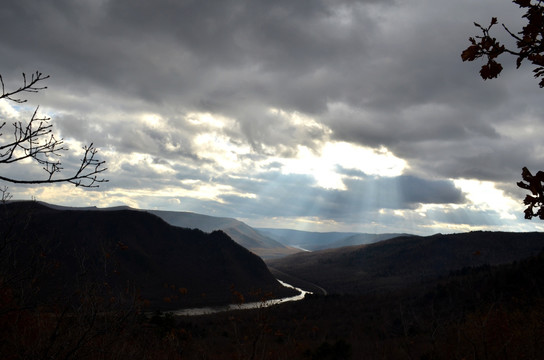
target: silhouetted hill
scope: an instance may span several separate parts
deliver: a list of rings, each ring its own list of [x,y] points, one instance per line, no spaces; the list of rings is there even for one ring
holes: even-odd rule
[[[383,293],[350,294],[324,296],[314,295],[308,296],[302,301],[287,303],[267,309],[269,334],[282,333],[282,339],[296,339],[296,341],[280,341],[270,337],[265,349],[273,348],[278,358],[306,359],[541,359],[544,346],[544,315],[543,311],[544,281],[544,252],[536,256],[508,264],[467,268],[442,277],[434,283],[394,290]],[[198,329],[192,332],[198,338],[201,328],[210,329],[199,339],[209,347],[212,342],[230,329],[229,314],[217,314],[193,319],[190,329]],[[244,324],[246,328],[244,334],[250,338],[258,336],[257,310],[240,313],[237,324]],[[218,348],[214,348],[213,353],[224,353],[229,346],[216,342]],[[340,350],[339,344],[350,350],[351,356]]]
[[[267,261],[269,267],[325,288],[328,292],[347,293],[363,293],[388,289],[401,288],[439,277],[451,271],[474,266],[503,264],[535,255],[544,248],[544,234],[538,233],[471,232],[462,234],[438,235],[426,237],[413,236],[396,238],[366,245],[325,250],[309,253],[300,253],[284,258]]]
[[[234,241],[258,255],[264,258],[271,258],[284,256],[298,252],[298,250],[287,246],[269,237],[265,236],[241,221],[232,218],[220,217],[216,217],[188,212],[163,211],[155,210],[148,210],[148,212],[158,216],[170,224],[175,226],[189,228],[197,228],[206,232],[210,232],[216,230],[221,230],[228,234]]]
[[[375,234],[351,232],[314,232],[286,229],[264,228],[258,228],[257,230],[264,235],[277,241],[285,245],[302,249],[312,251],[356,245],[368,244],[397,237],[405,235],[408,236],[407,234]]]
[[[394,238],[402,236],[409,237],[414,236],[409,234],[391,233],[374,234],[366,233],[359,233],[340,239],[334,242],[329,248],[335,248],[342,247],[359,245],[370,244]],[[326,247],[321,248],[326,250]]]
[[[2,265],[10,266],[12,258],[16,258],[19,269],[35,268],[37,263],[55,265],[47,268],[49,272],[41,285],[43,294],[52,290],[69,293],[84,282],[107,283],[108,287],[124,289],[128,286],[138,288],[142,297],[149,300],[153,308],[177,308],[207,304],[228,303],[233,299],[231,289],[247,294],[254,290],[270,291],[278,295],[290,293],[278,283],[268,270],[263,260],[235,242],[225,232],[217,231],[207,234],[200,230],[192,230],[171,226],[157,216],[142,211],[126,210],[58,210],[33,202],[15,202],[0,206],[0,231],[2,238],[11,248],[2,250]]]
[[[246,248],[263,258],[270,258],[281,257],[295,253],[299,251],[295,248],[287,246],[271,238],[264,235],[242,222],[233,218],[221,217],[217,217],[189,212],[133,209],[127,206],[120,206],[105,208],[98,208],[94,206],[86,207],[70,207],[39,202],[44,205],[59,210],[97,210],[102,211],[123,210],[146,211],[161,218],[171,225],[191,229],[199,229],[205,232],[212,232],[216,230],[222,230],[236,242]]]

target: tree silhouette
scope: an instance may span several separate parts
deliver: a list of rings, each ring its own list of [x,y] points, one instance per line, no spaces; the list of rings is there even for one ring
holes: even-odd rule
[[[485,80],[495,78],[500,74],[503,69],[501,64],[498,60],[499,56],[506,53],[516,57],[516,65],[518,69],[524,60],[527,60],[537,67],[533,71],[535,78],[540,78],[544,77],[544,5],[541,0],[536,1],[530,0],[514,0],[513,2],[526,10],[526,13],[521,17],[527,20],[527,24],[518,32],[513,32],[502,23],[502,28],[515,40],[516,48],[512,49],[507,48],[491,35],[491,28],[498,23],[497,17],[493,17],[488,27],[481,26],[478,22],[473,24],[482,31],[482,35],[471,37],[468,40],[472,43],[462,52],[461,57],[463,61],[473,61],[480,58],[487,60],[480,70],[480,76]],[[544,88],[544,78],[539,81],[539,86]]]
[[[544,203],[544,196],[542,183],[544,182],[544,172],[538,171],[534,177],[531,173],[525,166],[522,171],[522,177],[527,183],[521,181],[516,184],[523,189],[531,190],[532,195],[527,195],[524,200],[524,204],[528,206],[524,212],[525,214],[525,219],[531,219],[534,217],[538,217],[542,220],[544,220],[544,212],[542,208],[542,204]]]
[[[498,59],[502,54],[509,54],[516,57],[516,65],[518,69],[525,59],[537,67],[533,68],[534,78],[540,78],[539,87],[544,88],[544,4],[542,0],[514,0],[513,2],[526,11],[523,17],[527,22],[520,32],[514,33],[502,23],[504,30],[515,40],[516,48],[510,49],[501,44],[496,38],[491,36],[491,28],[498,23],[497,17],[493,17],[489,25],[484,27],[477,23],[473,23],[483,34],[468,38],[471,43],[461,54],[462,61],[473,61],[483,57],[487,62],[480,68],[480,76],[485,80],[498,77],[503,68]],[[523,202],[528,206],[525,210],[525,219],[531,219],[537,217],[544,221],[544,213],[542,209],[544,198],[542,184],[544,180],[544,172],[539,171],[534,177],[525,166],[522,171],[522,179],[528,183],[521,181],[517,183],[518,186],[531,191],[532,195],[527,195]]]
[[[23,239],[22,233],[27,231],[26,227],[16,227],[20,223],[27,224],[33,216],[38,216],[28,209],[21,211],[11,211],[6,203],[11,197],[5,185],[0,190],[0,245],[0,321],[3,325],[0,331],[0,352],[8,358],[53,358],[76,359],[96,348],[106,348],[105,343],[118,338],[134,318],[135,309],[126,305],[135,303],[132,297],[128,301],[112,291],[105,285],[76,274],[78,285],[73,292],[56,291],[59,284],[42,289],[41,285],[50,285],[54,280],[58,261],[48,258],[46,248],[59,245],[42,238],[37,233],[30,242]],[[73,172],[67,175],[62,172],[63,168],[60,158],[63,152],[68,150],[64,145],[63,139],[55,137],[49,117],[37,115],[40,107],[36,107],[28,121],[24,122],[17,120],[9,126],[7,121],[0,121],[0,165],[4,165],[0,180],[17,184],[69,183],[87,188],[98,187],[100,183],[108,181],[100,176],[106,170],[104,161],[96,159],[98,150],[91,144],[83,148],[83,155]],[[47,88],[43,83],[49,76],[37,71],[29,77],[22,73],[22,84],[14,89],[7,89],[0,74],[0,101],[22,104],[28,102],[23,96],[28,93],[36,93]],[[17,164],[24,166],[41,166],[45,172],[45,176],[6,175],[6,168]]]
[[[41,166],[46,173],[46,177],[42,179],[27,179],[0,175],[0,179],[11,183],[22,184],[69,183],[84,187],[98,187],[100,183],[107,182],[107,180],[98,176],[106,170],[104,161],[96,159],[97,150],[92,143],[83,148],[84,152],[83,156],[80,160],[79,166],[71,175],[65,176],[59,175],[63,169],[62,164],[59,159],[62,152],[68,150],[64,145],[63,139],[56,138],[53,133],[49,117],[41,117],[37,115],[39,107],[37,107],[33,113],[29,121],[25,124],[20,121],[12,123],[13,129],[11,137],[6,136],[2,131],[6,130],[7,123],[5,121],[0,124],[0,165],[7,165],[22,162],[27,159],[31,159]],[[40,85],[50,76],[37,71],[29,78],[23,73],[23,84],[15,90],[7,90],[0,74],[0,81],[1,89],[0,100],[4,99],[19,104],[24,103],[28,100],[19,97],[25,93],[36,93],[48,87]]]

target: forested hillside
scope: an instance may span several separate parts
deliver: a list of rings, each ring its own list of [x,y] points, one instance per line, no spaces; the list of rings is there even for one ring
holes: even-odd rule
[[[161,219],[145,212],[129,210],[109,211],[89,210],[55,210],[34,202],[21,202],[4,205],[0,208],[0,232],[6,245],[2,250],[2,271],[8,274],[23,274],[30,270],[36,273],[36,287],[40,287],[39,296],[44,296],[48,293],[70,296],[83,284],[105,283],[118,291],[125,291],[128,287],[152,308],[177,308],[231,302],[233,290],[247,294],[255,290],[269,291],[281,295],[287,291],[277,283],[261,259],[229,238],[225,233],[218,231],[209,234],[199,230],[183,229],[169,225]]]
[[[439,234],[425,237],[405,236],[379,242],[372,244],[296,254],[288,257],[266,261],[270,267],[290,275],[318,285],[326,289],[329,293],[358,294],[406,287],[446,275],[450,272],[464,268],[485,265],[496,265],[523,259],[538,254],[544,247],[544,233],[524,233],[484,232],[478,231],[467,233],[443,235]]]

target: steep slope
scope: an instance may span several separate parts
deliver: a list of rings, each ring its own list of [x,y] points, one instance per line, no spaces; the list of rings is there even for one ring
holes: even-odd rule
[[[359,233],[351,236],[346,237],[333,242],[330,246],[320,248],[322,249],[331,248],[338,248],[340,247],[351,246],[369,244],[378,242],[402,236],[410,237],[413,236],[409,234],[391,233],[374,234],[366,233]]]
[[[264,235],[277,241],[285,245],[311,251],[321,250],[331,248],[335,248],[347,246],[368,244],[401,236],[408,234],[376,234],[349,232],[313,232],[287,229],[265,228],[256,229]]]
[[[258,255],[264,258],[270,258],[288,255],[298,252],[296,249],[289,247],[258,232],[246,224],[233,218],[220,217],[216,217],[188,212],[176,212],[170,211],[148,210],[148,212],[157,216],[174,226],[200,229],[206,232],[210,232],[216,230],[222,230],[231,237],[234,241]]]
[[[279,329],[285,338],[290,337],[297,341],[274,341],[272,346],[277,354],[292,359],[481,359],[489,358],[498,359],[540,359],[544,345],[544,315],[542,306],[544,298],[544,252],[538,256],[511,264],[470,268],[442,278],[435,285],[415,286],[386,294],[375,294],[332,296],[311,296],[302,301],[289,303],[269,309],[268,318],[273,319],[270,328]],[[209,345],[211,338],[221,338],[221,334],[229,330],[228,314],[195,319],[193,326],[197,324],[210,330],[200,340]],[[250,324],[255,323],[255,314],[247,312],[240,314],[240,322]],[[306,356],[284,355],[296,354],[290,346],[306,347]],[[255,324],[246,333],[251,337],[260,324]],[[221,353],[222,349],[214,349],[214,353]]]
[[[318,285],[330,292],[347,293],[361,293],[398,288],[435,278],[466,267],[503,264],[535,255],[544,248],[544,234],[538,233],[471,232],[462,234],[438,235],[426,237],[413,236],[390,239],[373,244],[297,254],[281,259],[267,261],[270,268]]]
[[[229,303],[232,299],[232,289],[247,294],[254,290],[269,291],[278,295],[287,294],[286,290],[276,281],[260,258],[236,243],[220,230],[209,234],[199,230],[192,230],[171,226],[158,217],[141,211],[125,210],[100,211],[96,210],[57,210],[32,202],[18,202],[0,206],[0,238],[12,247],[1,249],[2,271],[14,270],[9,259],[16,257],[18,269],[36,268],[36,263],[53,264],[52,268],[43,265],[42,293],[59,291],[67,293],[73,292],[82,282],[105,284],[112,288],[124,289],[128,286],[138,290],[142,297],[150,302],[152,308],[177,308],[207,304]]]

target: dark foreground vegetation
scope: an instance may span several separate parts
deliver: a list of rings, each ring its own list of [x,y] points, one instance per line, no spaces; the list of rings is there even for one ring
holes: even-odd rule
[[[176,339],[177,352],[185,359],[426,359],[544,359],[544,337],[544,253],[526,260],[499,266],[483,266],[456,271],[429,284],[379,294],[310,296],[304,301],[280,305],[275,307],[195,317],[174,318],[167,316],[155,321],[155,331],[166,339]]]
[[[2,224],[0,295],[0,353],[2,359],[418,359],[542,359],[544,346],[544,256],[537,234],[521,234],[475,233],[462,235],[454,253],[446,254],[455,237],[446,236],[443,244],[435,238],[402,238],[368,246],[325,252],[326,257],[294,258],[297,264],[312,264],[316,284],[322,286],[318,274],[329,274],[326,285],[335,283],[328,266],[337,261],[344,265],[341,270],[360,269],[349,278],[351,283],[363,275],[361,285],[370,284],[363,264],[371,262],[381,285],[388,276],[395,279],[393,286],[348,292],[345,279],[338,277],[337,286],[328,287],[329,295],[312,295],[301,301],[251,310],[240,310],[201,316],[174,316],[168,312],[176,302],[188,298],[192,304],[191,287],[184,288],[170,278],[156,287],[159,278],[171,276],[172,271],[158,271],[163,268],[179,271],[178,278],[190,280],[185,275],[216,277],[215,286],[240,278],[245,280],[227,289],[229,300],[241,303],[257,298],[268,299],[275,289],[250,292],[248,287],[267,280],[269,272],[261,272],[264,263],[219,233],[210,238],[200,231],[173,228],[148,214],[125,212],[69,212],[59,221],[52,221],[59,213],[31,203],[32,216],[21,206]],[[174,238],[183,244],[190,234],[192,242],[203,242],[205,251],[158,240]],[[79,248],[76,244],[94,239],[115,239],[113,243],[98,240],[99,247]],[[445,265],[431,277],[425,263],[447,264],[454,260],[456,265]],[[495,253],[488,253],[484,244],[494,242]],[[463,267],[465,257],[478,260]],[[505,254],[516,254],[516,261],[509,261]],[[177,252],[179,263],[167,257]],[[408,277],[399,282],[403,268]],[[206,304],[206,298],[198,294],[198,300]],[[160,296],[141,296],[160,291]],[[534,255],[524,255],[523,246]],[[426,275],[415,278],[410,272]],[[66,239],[61,229],[69,229]],[[54,240],[72,241],[66,245]],[[205,253],[209,261],[201,263]],[[146,249],[147,242],[156,246]]]
[[[272,293],[278,296],[294,295],[294,291],[281,286],[270,273],[261,259],[236,243],[221,231],[208,234],[198,230],[185,229],[171,226],[156,216],[140,211],[57,210],[35,202],[15,202],[0,204],[0,358],[13,359],[131,358],[130,352],[153,348],[151,345],[140,348],[145,338],[154,339],[147,329],[145,312],[157,310],[174,310],[185,307],[225,304],[235,301],[257,300],[264,294]]]
[[[266,266],[262,259],[236,243],[221,231],[206,233],[200,230],[175,227],[168,224],[158,217],[142,211],[128,210],[57,210],[39,203],[28,201],[0,205],[0,269],[2,273],[34,281],[25,292],[41,289],[35,293],[35,301],[49,301],[48,297],[60,295],[67,297],[89,284],[107,285],[107,292],[130,293],[146,301],[152,309],[171,310],[194,306],[224,304],[232,300],[231,287],[248,296],[257,289],[287,295],[293,294],[279,285]],[[24,282],[10,282],[18,287]]]
[[[289,303],[273,307],[230,312],[194,317],[175,317],[167,313],[145,316],[137,311],[120,310],[110,301],[82,303],[77,312],[63,313],[53,308],[2,313],[2,323],[12,325],[1,327],[0,348],[3,358],[108,359],[404,359],[542,359],[544,344],[544,253],[526,260],[506,265],[469,268],[454,272],[438,280],[432,287],[428,284],[382,294],[311,296],[301,302]],[[4,308],[9,299],[9,294],[2,293],[2,304]]]
[[[363,294],[407,287],[438,278],[446,275],[453,270],[484,265],[500,265],[534,256],[544,248],[544,234],[536,232],[526,233],[475,231],[466,233],[452,234],[438,234],[431,236],[403,236],[370,244],[311,252],[304,252],[278,259],[271,259],[266,261],[271,269],[317,284],[331,293],[348,294]]]

